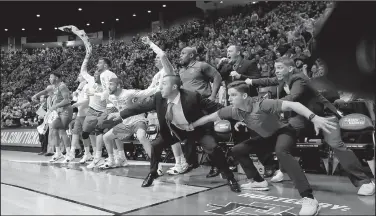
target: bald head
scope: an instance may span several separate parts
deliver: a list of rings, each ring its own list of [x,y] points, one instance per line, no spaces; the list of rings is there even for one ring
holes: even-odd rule
[[[197,49],[194,47],[186,47],[182,50],[186,50],[187,53],[190,54],[196,55],[197,53]]]
[[[186,47],[181,51],[180,60],[183,65],[187,65],[188,64],[193,60],[196,58],[197,53],[197,49],[193,47]]]

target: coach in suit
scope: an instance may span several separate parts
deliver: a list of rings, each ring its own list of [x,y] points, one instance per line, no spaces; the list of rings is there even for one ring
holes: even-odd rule
[[[194,130],[190,124],[205,115],[204,110],[210,113],[214,112],[222,108],[222,105],[205,98],[198,93],[180,89],[181,81],[179,76],[171,75],[167,75],[163,78],[161,90],[143,102],[136,103],[134,107],[123,110],[119,113],[110,115],[109,118],[119,119],[120,117],[124,119],[134,115],[151,111],[156,110],[160,126],[161,136],[152,142],[150,172],[144,181],[141,187],[149,187],[158,176],[157,171],[163,148],[175,143],[178,141],[188,140],[186,145],[189,145],[196,141],[202,146],[204,150],[209,156],[215,166],[227,177],[228,183],[232,191],[236,192],[240,192],[240,188],[233,174],[230,170],[225,158],[223,151],[217,145],[217,143],[212,135],[213,131],[213,124],[207,124]]]
[[[246,80],[247,78],[252,79],[256,79],[261,77],[261,73],[257,66],[257,62],[254,60],[248,60],[244,59],[241,55],[241,47],[232,45],[227,50],[227,58],[222,59],[218,66],[218,70],[226,84],[226,86],[233,81],[238,80]],[[257,89],[250,87],[250,96],[257,96],[258,94]]]

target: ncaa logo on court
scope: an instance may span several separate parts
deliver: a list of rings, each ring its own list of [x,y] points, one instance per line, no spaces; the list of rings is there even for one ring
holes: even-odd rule
[[[215,208],[204,212],[209,213],[216,215],[272,215],[291,216],[295,216],[296,214],[290,212],[288,212],[294,208],[294,207],[278,205],[268,203],[258,202],[253,202],[249,204],[246,204],[234,202],[230,202],[223,206],[222,205],[212,204],[207,204],[207,206]]]

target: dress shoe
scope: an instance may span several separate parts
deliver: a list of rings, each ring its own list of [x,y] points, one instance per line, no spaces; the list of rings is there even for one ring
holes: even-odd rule
[[[158,175],[157,174],[149,173],[147,177],[145,179],[142,184],[142,187],[148,187],[152,185],[153,181],[157,178],[158,178]]]
[[[48,153],[44,154],[44,156],[51,156],[55,154],[53,153]]]
[[[189,164],[188,169],[183,173],[180,174],[185,174],[192,171],[194,169],[198,168],[199,166],[199,164],[197,163],[193,164]]]
[[[240,187],[238,183],[235,179],[236,178],[231,178],[229,179],[228,180],[228,184],[230,188],[233,192],[237,192],[237,193],[241,192],[241,191]]]
[[[47,152],[41,152],[39,153],[37,154],[39,155],[43,155]]]
[[[218,176],[220,173],[219,169],[216,167],[211,167],[211,169],[207,175],[206,178],[210,178]]]

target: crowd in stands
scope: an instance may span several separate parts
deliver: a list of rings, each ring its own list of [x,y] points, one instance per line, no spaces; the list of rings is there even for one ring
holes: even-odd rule
[[[196,47],[199,54],[197,58],[216,66],[221,58],[226,57],[226,50],[229,45],[240,45],[243,49],[242,53],[246,59],[257,61],[262,77],[274,77],[274,60],[281,56],[286,55],[294,58],[297,68],[310,77],[315,77],[324,75],[324,69],[320,62],[315,59],[311,58],[310,44],[312,43],[313,23],[321,18],[330,3],[324,2],[282,2],[272,9],[267,2],[257,7],[252,4],[236,8],[232,15],[209,20],[195,19],[174,27],[149,34],[150,39],[164,50],[175,68],[179,68],[178,61],[181,49],[187,46]],[[35,112],[39,104],[29,103],[31,95],[45,88],[48,84],[48,77],[51,72],[57,70],[63,75],[63,80],[73,92],[78,86],[76,79],[85,55],[85,47],[66,47],[26,50],[9,52],[1,51],[1,126],[27,126],[35,124],[37,120]],[[98,57],[107,57],[112,60],[112,69],[124,82],[124,88],[141,89],[147,88],[157,70],[153,62],[155,55],[152,50],[143,44],[140,39],[140,35],[136,35],[130,43],[119,40],[112,40],[107,44],[93,45],[93,53],[88,66],[91,73],[95,70]]]

